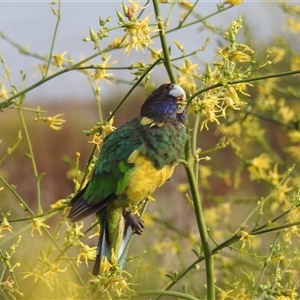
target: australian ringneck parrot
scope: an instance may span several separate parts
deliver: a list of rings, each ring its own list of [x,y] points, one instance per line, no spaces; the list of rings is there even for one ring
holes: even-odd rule
[[[141,108],[140,116],[128,121],[105,138],[100,154],[95,166],[91,180],[70,202],[71,209],[68,217],[74,222],[78,221],[95,212],[99,218],[100,234],[95,265],[93,271],[94,276],[99,274],[101,262],[105,255],[109,262],[113,253],[119,260],[130,234],[130,226],[136,233],[141,234],[143,230],[143,222],[130,213],[129,207],[147,198],[159,187],[163,185],[171,176],[180,159],[184,157],[184,150],[187,137],[186,128],[186,96],[184,90],[176,84],[163,84],[153,92],[145,101]],[[123,267],[125,259],[119,263]]]

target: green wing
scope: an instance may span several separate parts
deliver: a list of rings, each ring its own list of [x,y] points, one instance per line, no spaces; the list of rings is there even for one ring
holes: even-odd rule
[[[89,205],[94,204],[98,204],[103,201],[108,197],[112,195],[120,195],[124,191],[128,184],[128,171],[134,166],[126,161],[132,152],[140,147],[142,143],[138,131],[140,125],[137,118],[129,121],[110,134],[105,140],[95,167],[92,178],[84,194],[84,198]]]
[[[85,188],[78,192],[78,193],[70,202],[71,209],[68,217],[74,222],[82,219],[93,213],[100,211],[109,202],[117,198],[118,195],[122,194],[128,185],[129,177],[129,172],[133,165],[127,162],[128,158],[133,151],[140,148],[142,144],[141,136],[138,130],[141,130],[141,126],[138,118],[135,118],[122,125],[115,131],[105,138],[99,157],[95,166],[92,178]]]

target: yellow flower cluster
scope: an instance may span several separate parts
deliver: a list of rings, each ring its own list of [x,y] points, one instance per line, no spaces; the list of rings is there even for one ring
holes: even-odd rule
[[[237,93],[237,90],[241,91],[244,95],[249,95],[244,92],[246,85],[240,86],[242,85],[236,85],[232,86],[229,86],[226,88],[219,89],[218,94],[214,92],[205,92],[203,98],[200,102],[200,108],[199,106],[199,102],[192,102],[192,106],[194,111],[196,111],[200,109],[205,118],[205,119],[202,123],[200,130],[201,130],[205,127],[208,131],[208,122],[214,122],[220,125],[219,118],[226,118],[227,114],[227,109],[230,108],[234,110],[240,110],[240,107],[246,103],[241,101],[240,101],[239,97]]]
[[[0,99],[1,99],[5,100],[9,98],[9,91],[7,90],[6,89],[4,84],[1,84],[0,87]]]
[[[256,157],[251,160],[248,166],[248,170],[250,173],[250,178],[253,180],[266,180],[268,172],[271,166],[272,160],[272,159],[269,154],[265,153],[262,153],[262,154]]]
[[[87,268],[88,266],[88,260],[95,260],[96,258],[97,251],[97,247],[89,247],[88,245],[81,243],[80,244],[80,252],[77,257],[77,265],[79,265],[83,259],[83,261],[85,261]]]
[[[181,86],[186,90],[192,93],[196,90],[196,85],[195,78],[198,78],[198,66],[197,64],[193,64],[190,59],[185,58],[183,64],[183,66],[178,68],[179,72],[177,78],[177,83]]]
[[[100,274],[97,276],[93,276],[89,281],[92,285],[97,294],[99,293],[103,294],[106,293],[108,298],[110,298],[110,291],[116,291],[119,298],[122,294],[123,290],[132,291],[129,286],[132,284],[127,283],[127,278],[123,277],[123,273],[125,273],[131,277],[129,273],[122,270],[113,250],[109,261],[105,255],[102,259],[101,264]]]
[[[97,68],[94,73],[89,73],[89,75],[91,78],[91,80],[96,82],[96,84],[101,80],[103,80],[109,84],[111,84],[111,82],[109,80],[114,78],[114,75],[111,73],[107,73],[107,69],[111,66],[117,63],[117,61],[113,61],[112,63],[108,63],[108,62],[111,57],[111,55],[105,59],[103,63],[99,64],[97,64]]]
[[[125,52],[128,56],[132,49],[140,50],[144,51],[144,47],[148,48],[152,44],[151,33],[159,31],[157,27],[151,28],[149,24],[152,13],[151,13],[142,20],[137,19],[136,14],[139,10],[145,9],[147,7],[140,7],[140,0],[135,2],[130,0],[130,6],[128,7],[123,3],[123,10],[124,16],[119,12],[117,12],[119,20],[119,24],[123,26],[126,31],[126,33],[122,43],[126,46]],[[128,21],[125,20],[126,17]]]
[[[3,237],[3,236],[2,232],[6,230],[12,233],[13,231],[12,232],[12,227],[9,222],[8,223],[7,217],[3,217],[3,219],[0,225],[0,238]]]
[[[201,111],[204,118],[200,130],[204,128],[208,129],[208,123],[215,123],[220,126],[220,118],[226,118],[228,114],[227,109],[240,110],[246,103],[240,100],[240,95],[250,97],[246,90],[251,84],[244,82],[233,84],[228,83],[249,77],[250,74],[251,64],[255,62],[255,52],[247,45],[236,42],[236,35],[242,27],[242,20],[240,17],[237,21],[233,21],[229,29],[224,36],[229,43],[224,47],[218,49],[218,53],[212,65],[206,63],[206,70],[201,76],[197,76],[196,66],[185,59],[186,66],[180,70],[184,73],[190,74],[185,80],[179,76],[178,81],[182,84],[186,84],[189,89],[194,89],[194,78],[200,78],[207,87],[215,85],[220,86],[206,91],[201,95],[201,99],[196,98],[192,101],[191,105],[194,112]],[[245,71],[241,64],[246,64]],[[238,127],[236,132],[240,132]]]
[[[104,138],[116,129],[113,125],[114,119],[114,117],[112,117],[108,122],[104,123],[100,123],[98,127],[98,125],[96,125],[96,131],[93,135],[93,137],[92,141],[87,142],[90,143],[91,143],[96,145],[99,152]],[[95,131],[94,128],[93,131]]]
[[[42,228],[50,228],[50,226],[45,224],[45,222],[44,224],[45,219],[41,217],[39,218],[34,218],[32,219],[32,223],[31,236],[34,236],[34,232],[35,230],[39,232],[40,236],[42,236]]]

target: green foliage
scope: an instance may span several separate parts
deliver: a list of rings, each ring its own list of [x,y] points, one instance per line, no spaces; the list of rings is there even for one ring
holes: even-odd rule
[[[255,49],[246,35],[243,43],[243,18],[239,16],[222,31],[206,21],[213,16],[219,16],[242,1],[227,1],[216,6],[216,11],[208,16],[199,16],[197,3],[182,2],[166,4],[170,10],[165,17],[159,12],[163,1],[152,0],[142,7],[138,1],[122,4],[122,11],[117,12],[118,23],[113,25],[110,16],[99,16],[99,28],[89,28],[83,41],[91,44],[97,52],[84,60],[76,62],[62,54],[52,54],[60,21],[60,1],[51,3],[51,9],[57,21],[50,51],[46,57],[33,53],[1,34],[1,38],[20,50],[20,55],[32,56],[40,60],[41,79],[31,86],[18,89],[13,83],[10,71],[0,50],[0,60],[5,73],[0,80],[0,99],[1,121],[12,113],[19,119],[15,136],[3,136],[3,148],[0,153],[0,188],[2,220],[0,226],[0,255],[2,267],[0,274],[0,294],[3,299],[26,299],[141,298],[222,299],[297,299],[299,295],[299,232],[300,180],[298,163],[300,159],[300,124],[299,89],[296,74],[300,74],[300,57],[284,36],[280,37],[267,49]],[[157,201],[147,207],[148,200],[140,213],[147,227],[142,237],[131,237],[126,271],[119,270],[117,261],[107,261],[101,265],[102,276],[92,276],[89,271],[95,257],[98,230],[97,223],[88,219],[81,223],[71,224],[66,218],[68,211],[67,204],[74,194],[67,195],[49,206],[44,200],[48,194],[43,183],[49,175],[39,168],[39,148],[32,128],[41,128],[43,121],[58,135],[60,131],[73,138],[81,135],[77,127],[73,125],[71,133],[66,131],[62,112],[51,116],[39,107],[29,107],[26,101],[26,93],[67,72],[77,71],[86,76],[94,95],[99,120],[91,129],[84,132],[94,146],[83,170],[81,153],[76,152],[75,159],[65,158],[70,167],[66,175],[74,184],[73,190],[77,191],[86,184],[95,164],[95,155],[100,149],[104,137],[115,129],[113,125],[115,114],[138,86],[151,91],[154,87],[152,71],[159,68],[166,73],[165,80],[178,83],[186,90],[188,97],[188,116],[190,133],[182,165],[168,184],[156,194]],[[201,52],[210,46],[210,38],[188,54],[183,44],[177,39],[170,43],[180,51],[179,56],[170,56],[168,37],[172,32],[199,25],[218,34],[220,42],[213,60],[204,63],[203,71],[199,72]],[[105,116],[99,83],[107,82],[113,85],[112,90],[121,81],[128,84],[129,90],[110,115]],[[21,161],[14,172],[32,178],[30,193],[25,190],[19,191],[18,182],[10,182],[9,170],[4,167],[14,160]],[[288,17],[287,27],[294,35],[299,33],[299,6],[282,3],[281,7]],[[146,58],[121,68],[116,61],[109,62],[118,50],[128,54],[143,50]],[[118,70],[124,70],[133,76],[133,80],[122,81],[114,74]],[[169,18],[179,6],[181,14],[177,25],[171,25]],[[110,32],[118,32],[121,36],[109,42]],[[161,43],[157,50],[151,47],[154,38]],[[62,163],[53,152],[56,167]],[[87,65],[93,59],[98,59],[99,63]],[[21,143],[26,144],[26,150],[21,150]],[[21,73],[24,84],[26,74]],[[74,116],[74,124],[79,120]]]

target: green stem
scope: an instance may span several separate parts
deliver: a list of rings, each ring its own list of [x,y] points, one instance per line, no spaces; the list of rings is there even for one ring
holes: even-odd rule
[[[242,83],[252,82],[262,80],[279,77],[289,76],[293,75],[298,74],[300,73],[300,70],[295,70],[293,71],[289,71],[272,74],[265,75],[252,78],[241,79],[239,80],[229,81],[225,83],[221,82],[210,86],[208,86],[198,91],[191,96],[187,101],[188,105],[189,105],[192,100],[197,96],[207,91],[226,85],[232,85]]]
[[[164,56],[164,64],[171,82],[176,84],[176,78],[173,71],[171,61],[170,55],[166,38],[164,25],[162,17],[160,13],[160,10],[159,5],[157,0],[153,0],[153,5],[159,30],[159,34]]]
[[[8,107],[11,109],[16,109],[24,111],[32,112],[37,113],[48,113],[48,111],[42,110],[39,108],[36,109],[24,107],[14,106]]]
[[[203,210],[201,202],[200,195],[198,189],[198,185],[192,168],[193,164],[192,158],[190,152],[190,143],[188,140],[186,148],[187,158],[190,157],[189,161],[189,165],[185,165],[185,169],[187,174],[190,185],[194,206],[195,213],[201,241],[203,249],[205,260],[206,271],[207,289],[207,299],[215,299],[215,280],[214,273],[213,258],[209,243],[209,238],[204,218]]]
[[[180,299],[195,300],[199,300],[199,299],[195,297],[188,294],[177,292],[161,290],[147,290],[149,291],[144,291],[136,292],[136,294],[130,297],[132,297],[132,298],[149,295],[156,295],[163,296],[176,297],[176,299]],[[207,298],[210,299],[216,299],[214,298]]]
[[[65,248],[61,250],[57,245],[56,241],[55,240],[55,244],[58,249],[60,252],[56,258],[52,261],[52,263],[56,263],[65,253],[67,250],[73,246],[73,244],[68,244]],[[74,265],[70,259],[68,259],[68,261],[72,269],[80,282],[81,282],[82,286],[84,286],[84,284],[79,274],[77,269]],[[32,288],[28,294],[27,297],[27,299],[31,299],[31,296],[37,286],[41,280],[41,278],[37,278]],[[96,222],[90,226],[85,232],[84,230],[84,235],[88,232],[94,227],[95,227],[97,223]],[[45,273],[49,270],[49,266],[44,272]],[[88,295],[88,293],[85,288],[84,290],[87,295]],[[47,233],[47,230],[46,231]],[[53,238],[52,239],[53,241]]]
[[[249,235],[257,235],[274,231],[277,231],[286,228],[294,226],[299,226],[300,222],[291,223],[278,226],[270,227],[267,226],[271,223],[274,223],[282,217],[286,215],[291,211],[289,210],[280,215],[273,219],[269,222],[262,226],[258,229],[249,232]],[[176,281],[171,282],[165,289],[165,290],[169,290],[170,289],[181,279],[188,273],[195,268],[196,265],[202,262],[205,258],[204,256],[201,256],[189,266],[181,273],[177,275],[176,280]],[[236,234],[233,235],[233,236],[223,242],[213,249],[211,251],[211,255],[215,255],[217,254],[223,249],[230,246],[231,245],[240,240],[240,236]],[[295,207],[295,208],[300,206],[300,204],[296,206]],[[261,228],[268,228],[263,230]]]
[[[272,243],[272,246],[269,254],[265,260],[264,264],[258,279],[254,287],[252,294],[251,300],[252,300],[256,299],[255,295],[261,281],[265,273],[269,262],[270,262],[271,258],[272,257],[276,247],[274,246],[278,243],[279,235],[280,237],[280,233],[279,231],[276,235],[274,243]]]
[[[28,131],[28,130],[24,117],[23,112],[20,108],[19,110],[19,114],[23,128],[25,135],[27,143],[29,150],[30,159],[32,164],[33,171],[36,182],[37,202],[37,210],[38,214],[41,214],[43,212],[41,202],[41,198],[40,179],[41,181],[40,175],[38,172],[35,158],[31,141]]]
[[[181,29],[182,28],[184,23],[188,18],[192,12],[193,12],[195,8],[198,3],[199,0],[196,0],[193,6],[189,9],[188,13],[184,16],[183,20],[180,21],[178,27],[179,25]]]
[[[208,19],[209,18],[221,13],[233,7],[231,4],[230,6],[220,9],[219,10],[208,15],[204,17],[202,17],[196,20],[189,23],[184,24],[184,25],[180,22],[179,21],[179,25],[175,27],[165,31],[165,34],[171,33],[172,32],[177,31],[180,29],[181,29],[197,24],[202,22]],[[155,35],[154,34],[153,38],[156,38],[158,35],[159,34]]]
[[[60,7],[61,1],[59,0],[58,3],[58,8],[57,13],[58,11],[57,17],[57,21],[55,27],[51,44],[50,50],[49,57],[45,73],[43,74],[43,78],[47,77],[47,76],[51,62],[52,58],[52,55],[56,38],[57,33],[59,24],[60,22]]]
[[[195,160],[194,167],[194,171],[196,182],[198,182],[199,172],[199,162],[197,152],[197,139],[200,122],[200,111],[196,112],[194,125],[192,139],[192,158],[196,159]]]
[[[124,97],[113,111],[106,121],[109,122],[114,115],[115,115],[118,110],[129,96],[133,91],[142,81],[153,68],[163,60],[162,58],[158,58],[153,64],[149,66],[141,76],[130,89]]]

